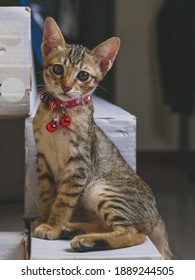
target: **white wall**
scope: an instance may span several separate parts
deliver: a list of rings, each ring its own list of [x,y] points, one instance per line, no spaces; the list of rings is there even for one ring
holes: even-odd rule
[[[161,87],[158,74],[157,51],[155,35],[155,20],[158,12],[163,4],[164,0],[116,0],[116,33],[121,39],[121,48],[117,59],[116,76],[116,103],[137,117],[137,150],[175,150],[178,146],[178,119],[177,115],[173,115],[168,108],[164,106],[162,96]]]

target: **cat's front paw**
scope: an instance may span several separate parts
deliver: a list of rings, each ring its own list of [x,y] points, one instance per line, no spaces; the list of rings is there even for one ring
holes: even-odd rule
[[[40,225],[34,229],[33,234],[33,236],[38,238],[45,239],[54,240],[59,238],[61,234],[61,229],[58,227],[53,227],[47,224],[42,224]]]
[[[44,223],[43,219],[41,218],[37,218],[37,219],[33,221],[31,226],[31,230],[34,231],[34,229],[38,227],[39,225]]]

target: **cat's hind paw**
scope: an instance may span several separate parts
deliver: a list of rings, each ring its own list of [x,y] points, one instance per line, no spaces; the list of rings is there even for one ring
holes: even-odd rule
[[[79,235],[81,236],[76,236],[71,242],[71,247],[76,251],[81,252],[90,251],[99,250],[103,250],[110,249],[110,247],[108,243],[104,240],[91,238],[90,235]]]
[[[61,239],[70,240],[72,240],[75,236],[80,235],[85,233],[80,229],[74,229],[70,228],[62,227],[61,235]]]
[[[33,233],[33,237],[35,237],[43,239],[47,239],[52,240],[59,239],[61,234],[61,229],[58,227],[53,227],[47,224],[42,224],[40,225],[34,229]]]

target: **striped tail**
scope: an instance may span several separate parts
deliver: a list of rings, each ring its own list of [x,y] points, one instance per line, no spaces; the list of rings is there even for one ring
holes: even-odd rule
[[[159,221],[157,225],[155,226],[153,230],[149,235],[149,236],[151,240],[157,248],[161,254],[163,258],[163,259],[167,259],[167,260],[172,258],[172,254],[169,245],[167,233],[165,227],[165,225],[161,217],[159,217]]]

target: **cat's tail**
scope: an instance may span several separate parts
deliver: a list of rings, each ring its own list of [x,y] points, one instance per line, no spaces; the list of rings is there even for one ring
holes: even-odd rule
[[[170,259],[172,258],[172,254],[169,245],[168,238],[164,222],[160,216],[159,219],[158,224],[154,227],[153,231],[149,234],[149,237],[154,244],[157,248],[161,254],[164,260],[165,259]]]

